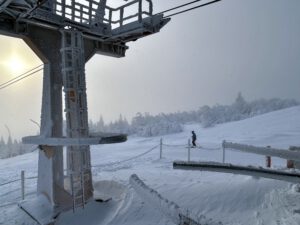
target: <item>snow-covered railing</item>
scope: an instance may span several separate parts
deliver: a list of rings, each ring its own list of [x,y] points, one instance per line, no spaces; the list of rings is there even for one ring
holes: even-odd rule
[[[36,179],[38,178],[35,176],[29,177],[25,177],[25,172],[23,169],[21,172],[21,177],[18,179],[16,179],[8,181],[1,183],[0,184],[0,188],[4,186],[5,186],[19,182],[20,182],[20,186],[16,189],[13,190],[14,191],[20,191],[20,197],[17,198],[21,198],[19,199],[24,200],[26,195],[25,188],[25,184],[26,186],[25,180],[29,180]],[[8,204],[18,203],[16,202],[11,202],[7,203],[7,201],[4,205],[0,205],[0,207],[4,206]],[[1,200],[2,203],[5,201]],[[10,193],[12,190],[9,191]],[[3,194],[2,196],[4,196]]]
[[[152,16],[153,12],[153,4],[151,0],[132,0],[125,4],[119,7],[115,8],[107,6],[103,1],[87,0],[82,0],[81,2],[73,0],[56,0],[55,3],[55,14],[67,19],[80,23],[86,24],[90,24],[97,22],[104,22],[110,24],[117,24],[121,27],[129,20],[135,19],[140,22],[142,22],[143,17],[147,17]],[[131,10],[134,12],[129,13],[127,12]]]
[[[185,148],[187,149],[187,153],[188,161],[190,161],[190,152],[192,145],[191,147],[190,139],[189,139],[187,144],[176,145],[168,144],[163,143],[163,139],[161,137],[160,142],[160,159],[162,159],[163,147],[163,146],[175,148],[177,147],[181,148]]]
[[[229,149],[236,150],[243,152],[252,153],[267,156],[272,156],[290,160],[300,161],[300,152],[283,149],[277,149],[269,147],[258,147],[250,145],[241,144],[223,141],[222,145],[223,149],[223,164],[225,161],[225,149]]]
[[[187,154],[187,160],[190,161],[191,155],[191,148],[193,148],[189,139],[186,144],[168,144],[164,143],[162,137],[159,142],[159,145],[154,146],[145,151],[144,152],[137,155],[123,160],[112,162],[106,163],[104,164],[92,165],[93,168],[104,167],[109,167],[120,164],[139,158],[148,154],[158,148],[159,148],[159,159],[162,159],[163,157],[163,151],[164,147],[171,148],[182,148]],[[206,150],[219,150],[222,148],[218,147],[214,148],[202,147],[196,147]]]
[[[278,180],[281,180],[294,183],[300,183],[300,173],[293,172],[288,172],[269,169],[264,168],[260,167],[246,166],[234,165],[225,163],[211,162],[190,162],[180,161],[177,161],[173,162],[173,169],[189,170],[193,170],[208,171],[214,172],[229,173],[243,175],[247,175],[256,177],[260,177]]]
[[[205,216],[198,217],[201,218],[197,222],[188,215],[188,213],[184,213],[184,210],[183,210],[175,203],[163,197],[156,191],[147,186],[137,175],[133,174],[130,178],[130,183],[131,185],[140,196],[141,197],[147,202],[162,212],[176,224],[179,225],[199,225],[203,224],[212,225],[220,225],[221,223],[212,222],[212,220],[208,218],[207,220]]]
[[[122,164],[122,163],[130,161],[141,157],[145,155],[146,155],[151,152],[157,148],[158,148],[159,145],[156,145],[142,153],[132,157],[119,161],[106,163],[106,164],[93,165],[91,166],[92,168],[103,167],[113,166],[118,164]]]
[[[212,147],[214,148],[209,147],[197,146],[193,146],[191,145],[191,141],[189,138],[186,144],[168,144],[164,143],[162,137],[160,140],[160,159],[162,159],[163,151],[163,147],[176,148],[181,148],[187,151],[187,160],[190,161],[191,159],[191,149],[193,148],[207,150],[211,151],[212,150],[219,150],[222,148],[220,147]]]
[[[130,2],[117,8],[112,8],[107,6],[106,9],[108,9],[109,13],[108,14],[108,19],[104,19],[104,21],[108,22],[110,24],[119,24],[120,27],[124,25],[124,21],[125,22],[132,19],[137,18],[139,22],[142,22],[143,16],[152,16],[153,12],[153,4],[151,0],[131,0]],[[126,8],[132,7],[133,6],[137,6],[138,10],[137,12],[132,13],[128,15],[124,15],[125,13]],[[113,20],[113,14],[117,12],[117,19]],[[148,3],[148,7],[147,8],[146,3]]]

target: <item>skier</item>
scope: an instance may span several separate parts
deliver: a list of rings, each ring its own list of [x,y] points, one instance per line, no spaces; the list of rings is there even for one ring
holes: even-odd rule
[[[197,137],[194,131],[192,131],[192,147],[196,147],[196,143],[195,142],[197,138]]]

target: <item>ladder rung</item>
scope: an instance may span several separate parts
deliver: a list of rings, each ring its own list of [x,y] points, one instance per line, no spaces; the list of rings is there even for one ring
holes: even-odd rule
[[[77,199],[82,199],[84,197],[82,196],[77,196],[73,198],[76,200]]]

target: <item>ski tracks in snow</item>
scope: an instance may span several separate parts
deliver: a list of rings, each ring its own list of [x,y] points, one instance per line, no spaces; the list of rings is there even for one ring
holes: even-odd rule
[[[255,212],[255,216],[257,220],[257,225],[300,225],[300,209],[299,205],[300,199],[300,192],[297,192],[298,187],[294,185],[292,188],[290,187],[286,189],[277,189],[273,190],[265,196],[264,202],[259,210]]]
[[[119,224],[117,221],[121,218],[125,217],[124,216],[128,211],[129,210],[132,203],[133,197],[133,191],[128,185],[127,189],[128,187],[126,194],[124,198],[123,203],[117,211],[112,219],[107,225],[112,225]],[[122,222],[124,222],[123,220]],[[123,223],[119,223],[121,224]]]

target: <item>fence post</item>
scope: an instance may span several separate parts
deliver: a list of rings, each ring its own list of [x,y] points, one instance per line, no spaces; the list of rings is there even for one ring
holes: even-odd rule
[[[271,167],[271,156],[266,156],[266,167],[269,168]]]
[[[21,172],[21,195],[23,201],[25,198],[25,172],[23,169]]]
[[[266,167],[269,168],[271,167],[271,156],[266,156]],[[271,148],[271,146],[267,146],[267,148]]]
[[[287,162],[287,168],[291,169],[296,167],[294,165],[294,160],[288,159]],[[294,148],[290,146],[289,149],[290,151],[294,151],[295,149]]]
[[[190,162],[190,147],[191,149],[190,139],[188,139],[188,162]]]
[[[223,140],[222,145],[223,155],[222,159],[222,163],[225,163],[225,142],[227,141]]]
[[[161,137],[160,142],[160,159],[162,159],[162,151],[163,139]]]
[[[290,146],[289,149],[291,151],[298,151],[296,152],[300,153],[300,146]],[[293,160],[293,168],[298,169],[300,169],[300,162],[296,160]]]

